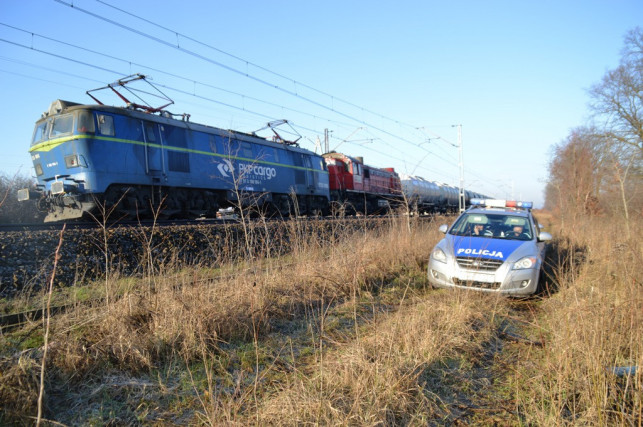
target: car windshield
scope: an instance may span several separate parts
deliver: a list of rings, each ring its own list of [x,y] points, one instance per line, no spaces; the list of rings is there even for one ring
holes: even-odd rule
[[[526,216],[521,216],[508,214],[490,213],[466,213],[460,216],[449,232],[449,234],[461,236],[484,237],[489,238],[502,239],[531,240],[533,235],[529,220]]]

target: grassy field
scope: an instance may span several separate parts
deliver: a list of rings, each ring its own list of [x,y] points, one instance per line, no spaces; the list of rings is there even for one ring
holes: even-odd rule
[[[214,270],[195,266],[178,270],[170,264],[139,279],[112,277],[65,294],[78,308],[52,317],[48,333],[43,321],[0,335],[0,423],[32,424],[37,418],[41,376],[43,381],[42,418],[51,425],[191,424],[196,425],[291,425],[312,424],[371,425],[481,424],[522,425],[590,424],[595,425],[641,425],[642,419],[643,306],[641,221],[630,223],[630,239],[618,221],[595,217],[568,230],[546,212],[538,217],[555,236],[548,261],[549,293],[526,301],[472,292],[455,292],[431,289],[425,278],[429,251],[440,238],[437,226],[452,219],[436,218],[433,223],[392,219],[384,228],[346,233],[303,233],[294,220],[288,239],[294,250],[286,257],[231,259],[226,268]],[[45,304],[49,295],[25,297],[24,305]],[[81,293],[102,296],[92,305],[80,304]],[[639,368],[631,375],[625,375],[633,365]]]

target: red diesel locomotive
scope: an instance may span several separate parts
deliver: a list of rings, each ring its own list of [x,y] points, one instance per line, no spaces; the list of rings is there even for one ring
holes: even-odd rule
[[[384,213],[400,204],[403,199],[400,178],[393,168],[377,168],[364,164],[362,157],[351,157],[341,153],[331,152],[323,154],[329,174],[330,197],[335,209],[345,210],[347,214],[371,214]]]

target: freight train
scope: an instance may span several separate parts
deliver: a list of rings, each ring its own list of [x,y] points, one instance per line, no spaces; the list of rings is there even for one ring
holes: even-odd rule
[[[20,189],[18,200],[38,199],[38,208],[46,212],[45,222],[68,220],[112,214],[121,218],[148,218],[158,215],[165,218],[213,217],[223,208],[250,209],[268,215],[327,215],[334,211],[355,214],[381,213],[409,200],[418,211],[441,212],[455,209],[458,203],[458,188],[434,183],[425,188],[416,184],[430,182],[414,177],[400,177],[392,168],[382,169],[364,164],[363,159],[333,152],[319,155],[281,138],[276,131],[272,140],[251,134],[192,123],[187,115],[176,118],[166,110],[130,103],[124,108],[104,105],[90,94],[99,103],[88,105],[56,100],[37,122],[29,150],[37,179],[37,189]],[[108,87],[115,91],[127,82],[120,80]]]

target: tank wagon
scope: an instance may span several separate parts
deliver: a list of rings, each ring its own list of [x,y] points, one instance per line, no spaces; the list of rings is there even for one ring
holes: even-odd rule
[[[164,111],[154,114],[136,109],[94,105],[84,105],[57,100],[36,124],[30,151],[37,178],[37,194],[27,189],[20,190],[19,200],[39,196],[39,207],[47,212],[45,222],[78,218],[104,210],[108,211],[118,206],[119,216],[150,217],[162,206],[162,217],[196,217],[216,214],[217,209],[231,206],[257,206],[271,212],[286,215],[296,210],[301,214],[326,213],[329,205],[329,179],[323,158],[315,153],[281,141],[275,142],[253,135],[189,122],[184,115],[181,120]]]
[[[419,176],[400,174],[402,190],[412,210],[419,213],[438,213],[457,212],[459,205],[459,188],[438,182],[428,180]],[[469,207],[471,199],[476,198],[489,198],[488,197],[476,192],[465,190],[465,205]]]
[[[331,152],[323,155],[329,174],[330,197],[335,207],[350,213],[373,214],[385,212],[399,205],[403,198],[400,178],[393,168],[378,168],[364,164],[363,157],[352,157],[338,152]]]

